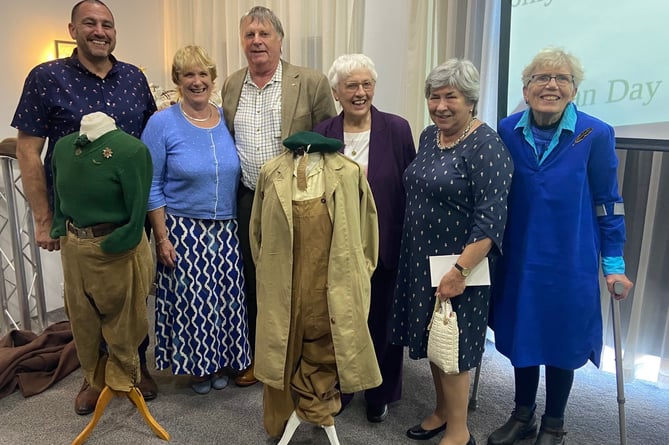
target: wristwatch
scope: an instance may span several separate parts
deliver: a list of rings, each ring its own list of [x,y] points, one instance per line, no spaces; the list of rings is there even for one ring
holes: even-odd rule
[[[456,262],[454,265],[454,266],[460,273],[465,278],[469,276],[471,272],[471,269],[465,268]]]

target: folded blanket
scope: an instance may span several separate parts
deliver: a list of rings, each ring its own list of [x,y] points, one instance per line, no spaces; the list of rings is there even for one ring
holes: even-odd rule
[[[51,325],[38,335],[31,331],[21,330],[13,330],[0,339],[0,399],[12,393],[18,385],[24,397],[28,397],[42,392],[60,380],[79,367],[79,363],[69,321],[65,321]]]

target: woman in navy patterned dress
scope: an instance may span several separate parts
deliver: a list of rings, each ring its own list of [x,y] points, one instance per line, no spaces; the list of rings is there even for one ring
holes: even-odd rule
[[[458,317],[459,333],[459,374],[447,375],[430,362],[436,393],[436,410],[406,432],[408,437],[419,440],[428,439],[445,430],[441,445],[468,445],[476,443],[467,428],[467,407],[469,388],[469,370],[480,363],[484,347],[490,293],[488,287],[465,287],[465,278],[469,270],[489,256],[500,254],[506,216],[506,203],[513,167],[509,154],[495,131],[475,117],[479,91],[479,75],[472,63],[465,60],[451,59],[432,70],[426,80],[425,91],[430,116],[434,124],[427,127],[421,134],[417,157],[403,174],[407,200],[397,286],[393,308],[393,341],[409,347],[409,357],[416,360],[427,357],[428,326],[436,298],[450,299]],[[459,255],[456,266],[444,274],[436,291],[430,281],[429,256],[448,255]]]

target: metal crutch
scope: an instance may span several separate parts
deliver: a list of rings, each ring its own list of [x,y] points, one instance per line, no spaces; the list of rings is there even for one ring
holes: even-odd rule
[[[620,334],[620,316],[619,301],[612,296],[612,306],[613,328],[616,368],[617,396],[619,415],[620,441],[620,445],[626,445],[626,425],[624,403],[625,405],[624,386],[623,365],[621,345]],[[624,285],[620,282],[615,282],[613,287],[615,295],[621,295],[624,291]]]

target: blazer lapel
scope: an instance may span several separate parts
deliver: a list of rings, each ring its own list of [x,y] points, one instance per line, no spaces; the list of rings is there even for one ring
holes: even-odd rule
[[[282,70],[281,97],[282,103],[281,110],[282,140],[285,139],[292,134],[291,129],[300,90],[300,83],[299,72],[294,71],[289,63],[285,63],[282,59]]]
[[[292,225],[292,186],[293,164],[293,160],[292,153],[284,153],[284,158],[281,164],[273,178],[273,184],[282,208],[290,225]]]
[[[388,147],[386,123],[385,120],[375,107],[372,106],[371,111],[371,127],[369,145],[369,154],[367,172],[367,178],[370,183],[374,180],[374,176],[378,171],[383,163],[384,147]]]
[[[225,93],[225,97],[223,97],[223,104],[224,116],[226,120],[226,123],[233,137],[235,133],[234,126],[234,121],[242,90],[247,71],[246,69],[237,76],[231,76]]]
[[[325,186],[325,197],[328,203],[332,203],[332,197],[340,182],[340,175],[339,171],[343,168],[343,163],[340,156],[344,156],[336,153],[326,153],[324,156],[325,164],[324,162]]]

